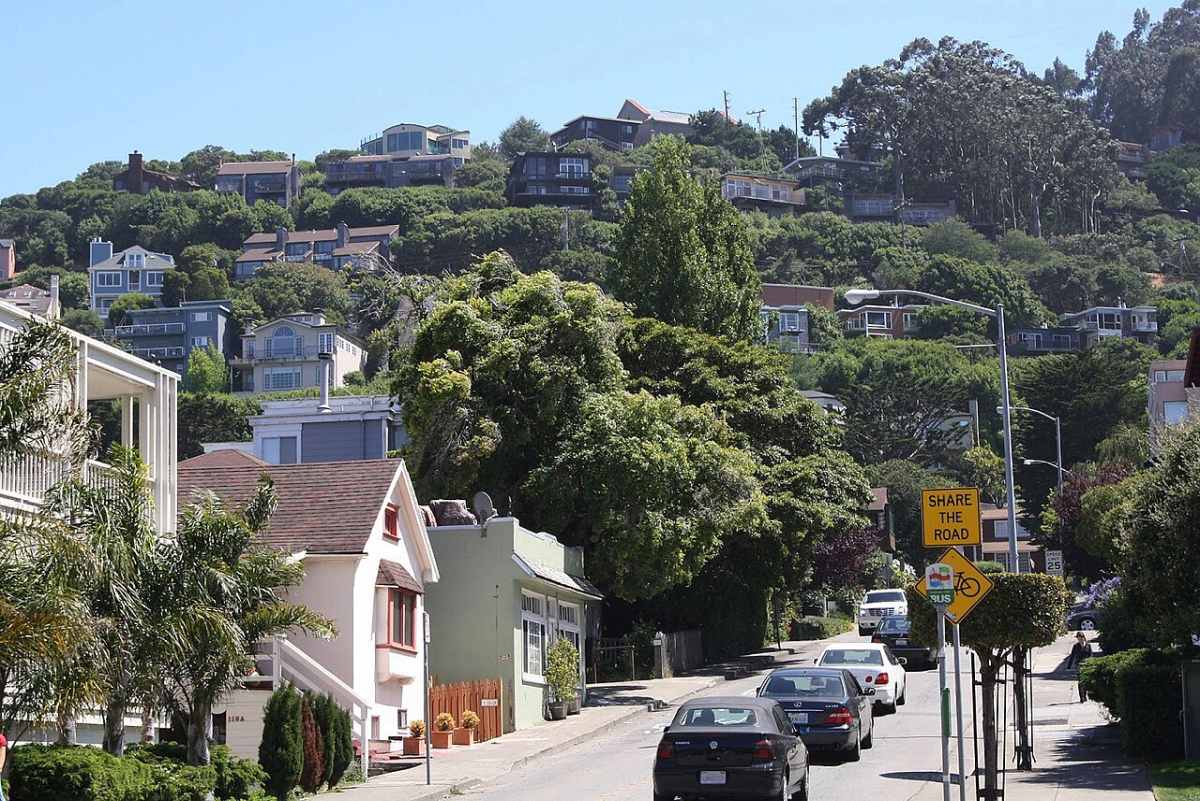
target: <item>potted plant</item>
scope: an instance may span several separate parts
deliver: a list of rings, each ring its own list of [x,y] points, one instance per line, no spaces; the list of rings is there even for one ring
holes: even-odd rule
[[[426,725],[423,720],[418,719],[412,721],[409,725],[410,736],[403,738],[403,755],[408,756],[423,756],[424,740]]]
[[[453,745],[471,746],[474,742],[475,732],[480,722],[479,716],[471,710],[465,710],[460,719],[460,727],[455,729],[453,733]]]
[[[452,734],[455,727],[455,719],[450,713],[444,712],[435,717],[434,729],[431,734],[431,744],[434,749],[448,749],[451,743]]]
[[[549,650],[547,654],[546,679],[552,693],[552,699],[549,704],[549,711],[552,720],[561,720],[566,717],[568,705],[576,700],[579,683],[579,655],[573,644],[564,637],[560,637]]]

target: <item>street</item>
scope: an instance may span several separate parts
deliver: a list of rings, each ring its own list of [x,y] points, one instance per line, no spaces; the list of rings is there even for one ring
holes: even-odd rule
[[[863,752],[859,763],[845,763],[833,755],[814,754],[810,797],[823,801],[827,799],[891,801],[920,795],[924,798],[940,798],[940,754],[937,670],[925,668],[908,673],[907,703],[893,715],[880,715],[876,720],[874,747]],[[674,708],[657,713],[641,715],[594,740],[512,772],[488,786],[468,791],[467,795],[488,801],[560,801],[565,798],[599,801],[651,798],[651,767],[662,729],[672,719]],[[705,695],[751,694],[763,678],[757,676],[716,686]],[[970,703],[967,695],[964,713],[968,775],[972,769],[970,737]],[[952,746],[950,767],[956,773],[957,758]],[[969,675],[964,675],[964,694],[969,690]]]

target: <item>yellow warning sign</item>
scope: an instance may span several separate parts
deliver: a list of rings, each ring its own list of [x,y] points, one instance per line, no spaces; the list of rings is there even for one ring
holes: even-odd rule
[[[921,500],[923,545],[928,548],[973,545],[981,545],[980,497],[978,488],[970,487],[947,489],[923,490]]]
[[[950,566],[953,574],[954,596],[945,613],[946,618],[955,624],[961,622],[990,591],[995,584],[968,559],[956,550],[949,548],[937,560]],[[917,591],[928,598],[928,589],[924,576],[915,587]]]

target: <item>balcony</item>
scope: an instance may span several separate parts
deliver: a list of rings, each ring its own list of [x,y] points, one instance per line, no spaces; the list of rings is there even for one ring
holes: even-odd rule
[[[183,358],[185,348],[180,346],[168,347],[135,348],[130,351],[138,357],[149,360]]]
[[[1158,325],[1156,321],[1140,321],[1132,324],[1132,330],[1139,333],[1154,333],[1158,331]]]
[[[229,358],[231,363],[245,364],[275,361],[316,360],[321,352],[318,346],[305,346],[300,339],[295,340],[296,344],[292,346],[288,346],[275,342],[273,338],[267,338],[265,346],[248,349],[245,356]]]
[[[152,336],[184,334],[185,328],[183,323],[174,322],[174,323],[140,324],[118,326],[108,331],[117,337]]]

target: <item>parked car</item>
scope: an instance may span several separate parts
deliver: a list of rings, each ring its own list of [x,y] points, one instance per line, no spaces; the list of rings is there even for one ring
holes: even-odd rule
[[[792,667],[772,671],[758,689],[757,696],[774,699],[780,703],[798,735],[809,749],[831,749],[847,752],[849,761],[858,761],[861,749],[873,747],[873,698],[876,693],[875,688],[863,688],[849,670],[836,668]]]
[[[807,798],[809,774],[808,751],[778,702],[768,698],[734,696],[698,698],[684,703],[664,731],[658,747],[653,770],[653,796],[656,801],[671,801],[677,797],[716,799],[768,798],[772,799]]]
[[[892,615],[908,616],[906,593],[899,589],[872,590],[865,594],[859,605],[857,615],[858,632],[860,636],[864,636],[874,631],[884,617]]]
[[[1100,607],[1083,604],[1078,604],[1071,607],[1067,615],[1066,624],[1067,630],[1093,631],[1100,628],[1102,621],[1103,613]]]
[[[917,645],[910,640],[911,622],[906,616],[890,616],[882,619],[876,631],[872,636],[872,642],[887,645],[897,657],[906,659],[909,666],[919,664],[927,666],[935,665],[937,660],[937,648]]]
[[[886,645],[873,643],[827,646],[815,662],[820,666],[848,669],[861,686],[875,688],[874,702],[886,710],[893,712],[906,701],[906,673],[904,667],[906,659],[896,657]]]

